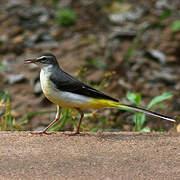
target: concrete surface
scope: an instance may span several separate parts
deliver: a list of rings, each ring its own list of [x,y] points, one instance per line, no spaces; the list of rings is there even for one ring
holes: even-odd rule
[[[29,179],[27,180],[36,179],[71,179],[75,180],[100,179],[106,180],[117,179],[174,179],[180,179],[180,134],[156,133],[145,134],[135,133],[91,133],[80,136],[68,136],[62,133],[58,133],[50,135],[45,135],[41,136],[37,135],[33,135],[28,132],[0,132],[0,179]]]

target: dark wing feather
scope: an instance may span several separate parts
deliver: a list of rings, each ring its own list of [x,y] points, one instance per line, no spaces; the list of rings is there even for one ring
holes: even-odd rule
[[[85,84],[74,78],[60,69],[59,68],[50,76],[50,80],[53,82],[57,89],[61,90],[62,91],[72,92],[73,93],[82,95],[95,98],[101,99],[105,99],[114,101],[118,102],[119,101],[115,99],[109,96],[108,96],[101,92]]]

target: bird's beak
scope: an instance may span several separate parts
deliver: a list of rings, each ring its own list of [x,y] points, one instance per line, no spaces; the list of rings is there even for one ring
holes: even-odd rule
[[[26,61],[25,59],[25,64],[35,63],[39,60],[37,59],[27,59]]]

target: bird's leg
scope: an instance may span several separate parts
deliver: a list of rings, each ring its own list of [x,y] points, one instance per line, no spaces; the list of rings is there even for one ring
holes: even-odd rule
[[[84,113],[81,109],[77,108],[76,108],[78,112],[79,112],[81,116],[79,121],[77,129],[75,133],[76,134],[80,134],[80,126],[84,116]]]
[[[81,116],[79,120],[78,126],[76,132],[69,135],[70,136],[72,136],[80,134],[80,126],[84,116],[84,112],[79,108],[77,108],[75,109],[79,112]]]
[[[51,133],[47,133],[47,130],[52,126],[60,119],[61,112],[60,108],[61,109],[57,104],[57,111],[56,115],[55,120],[50,123],[48,127],[45,128],[42,132],[42,133],[49,134]]]
[[[47,130],[56,123],[59,119],[61,114],[61,110],[60,106],[57,105],[57,111],[55,120],[50,123],[48,127],[47,127],[41,132],[32,132],[32,134],[37,134],[41,135],[45,134],[49,135],[53,133],[54,132],[48,133],[47,134]]]

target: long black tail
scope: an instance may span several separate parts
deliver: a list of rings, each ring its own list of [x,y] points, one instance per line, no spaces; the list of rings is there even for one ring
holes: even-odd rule
[[[146,114],[152,116],[156,117],[169,121],[176,122],[176,120],[170,117],[159,114],[151,111],[136,107],[128,105],[120,104],[119,103],[118,107],[125,109],[134,111]]]

